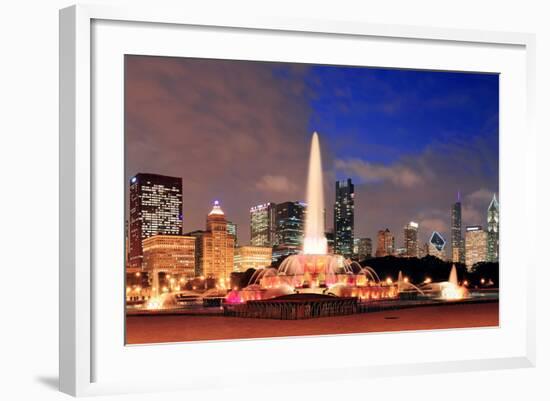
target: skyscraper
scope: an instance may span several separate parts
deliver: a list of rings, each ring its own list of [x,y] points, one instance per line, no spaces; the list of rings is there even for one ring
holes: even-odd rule
[[[354,185],[349,177],[347,180],[337,181],[336,184],[334,212],[335,253],[343,255],[346,257],[351,257],[353,253],[354,225]]]
[[[227,232],[234,237],[235,242],[234,244],[236,248],[238,246],[237,241],[237,224],[230,221],[227,221]]]
[[[330,230],[325,232],[325,236],[327,240],[327,251],[329,254],[333,254],[334,252],[334,231],[332,230]]]
[[[371,238],[359,238],[358,242],[357,259],[360,261],[372,257],[372,242]]]
[[[276,242],[276,218],[277,212],[275,203],[269,202],[255,206],[250,209],[250,243],[252,246],[267,247],[272,247]]]
[[[434,231],[431,236],[429,241],[428,250],[429,255],[437,257],[442,260],[446,260],[446,255],[445,248],[446,242],[442,235],[438,232]]]
[[[273,259],[275,260],[283,256],[292,254],[296,254],[302,249],[304,236],[305,213],[306,207],[306,203],[295,201],[297,202],[285,202],[276,205],[276,229],[275,248],[273,251]]]
[[[377,236],[377,242],[376,257],[382,257],[386,256],[393,255],[395,248],[395,237],[391,233],[387,227],[385,230],[379,230]]]
[[[411,257],[418,257],[418,227],[419,227],[418,223],[411,221],[404,228],[404,246],[406,250],[405,252],[406,256]]]
[[[496,198],[496,194],[495,193],[492,199],[488,208],[487,221],[487,260],[491,262],[498,262],[499,258],[499,204]]]
[[[487,261],[487,252],[488,248],[487,243],[488,236],[486,231],[480,226],[467,226],[465,234],[465,261],[466,267],[469,271],[477,263]]]
[[[229,278],[234,266],[234,244],[235,240],[234,236],[228,233],[227,226],[227,221],[218,201],[215,201],[212,209],[207,217],[206,224],[206,231],[197,231],[188,234],[197,238],[197,247],[198,261],[199,265],[196,271],[208,278],[214,278],[219,280],[225,285]]]
[[[458,193],[457,202],[454,203],[451,209],[451,256],[452,262],[457,263],[464,263],[464,242],[462,236],[462,229],[461,224],[462,224],[460,193]]]
[[[183,216],[182,179],[178,177],[172,177],[154,174],[140,173],[130,179],[130,207],[129,224],[130,236],[129,240],[130,250],[130,268],[142,269],[143,262],[143,252],[142,241],[154,235],[181,235],[183,228]]]

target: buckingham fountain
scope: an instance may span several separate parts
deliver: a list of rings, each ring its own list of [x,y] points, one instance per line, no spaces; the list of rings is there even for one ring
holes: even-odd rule
[[[330,310],[338,314],[353,313],[357,302],[362,301],[398,298],[399,294],[397,285],[380,280],[376,272],[370,267],[363,267],[355,261],[346,260],[343,256],[328,253],[327,240],[325,236],[323,183],[321,155],[318,133],[314,133],[311,142],[306,199],[307,205],[303,249],[301,253],[287,257],[278,268],[270,267],[261,268],[254,273],[246,287],[241,290],[230,291],[225,300],[225,306],[230,311],[235,309],[234,305],[246,305],[246,309],[265,310],[259,314],[271,314],[266,310],[278,309],[279,304],[290,310],[290,315],[302,306],[309,311],[318,308],[320,315],[330,314]]]
[[[310,153],[306,199],[307,203],[303,248],[300,254],[288,256],[277,268],[269,266],[256,270],[245,287],[239,290],[231,290],[223,298],[223,310],[225,315],[247,317],[287,319],[298,319],[314,317],[350,314],[368,310],[370,305],[390,304],[391,307],[404,307],[418,298],[432,302],[447,301],[457,301],[469,298],[469,291],[458,282],[456,269],[453,264],[448,281],[436,283],[425,283],[419,286],[412,284],[399,272],[396,283],[389,279],[381,280],[376,271],[370,267],[361,265],[340,255],[329,253],[325,235],[323,183],[321,155],[318,133],[313,133]],[[151,298],[145,309],[152,310],[177,308],[177,296],[183,294],[170,293]],[[200,297],[207,299],[208,294],[204,293]]]

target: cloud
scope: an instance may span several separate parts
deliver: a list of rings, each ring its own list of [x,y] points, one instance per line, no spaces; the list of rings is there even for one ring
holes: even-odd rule
[[[309,142],[307,127],[311,111],[303,78],[309,67],[305,65],[166,57],[126,56],[125,71],[125,101],[126,175],[128,179],[138,172],[147,172],[183,177],[184,231],[204,228],[205,216],[215,198],[219,200],[227,217],[239,226],[241,239],[246,242],[249,206],[270,201],[302,200]],[[259,191],[256,183],[266,191]],[[288,189],[293,193],[283,193]]]
[[[442,233],[447,231],[448,222],[440,218],[429,218],[427,219],[423,219],[419,221],[419,227],[426,233],[431,233],[435,231]]]
[[[481,188],[467,195],[465,198],[466,201],[472,203],[476,205],[485,204],[488,206],[493,196],[493,192],[486,188]]]
[[[269,193],[277,192],[280,193],[291,193],[297,191],[297,186],[288,179],[287,177],[278,175],[265,175],[255,184],[256,188],[262,191]]]
[[[375,164],[358,160],[337,160],[334,165],[340,173],[350,174],[356,184],[355,208],[356,234],[361,237],[365,236],[375,238],[377,230],[387,227],[396,235],[397,246],[403,246],[403,228],[410,220],[419,222],[419,243],[427,242],[432,231],[438,231],[446,240],[450,239],[451,208],[456,199],[456,195],[459,190],[462,194],[462,219],[463,227],[467,225],[485,225],[487,207],[494,191],[498,193],[498,168],[498,159],[486,157],[487,153],[484,149],[492,145],[474,136],[470,143],[455,141],[432,144],[419,153],[404,155],[387,165]]]
[[[390,166],[386,166],[379,164],[375,164],[358,159],[340,160],[335,160],[335,168],[356,177],[364,183],[368,183],[391,182],[394,186],[409,188],[416,187],[423,184],[424,180],[422,176],[410,168],[402,165],[396,164]]]
[[[449,240],[451,207],[459,190],[463,195],[463,224],[484,224],[492,190],[498,193],[498,112],[493,123],[477,132],[461,132],[463,125],[451,120],[426,144],[417,136],[422,145],[407,150],[404,145],[415,132],[400,128],[416,125],[417,105],[428,100],[412,98],[400,88],[389,88],[385,79],[364,78],[364,86],[354,81],[354,87],[380,90],[385,95],[362,103],[343,81],[334,81],[335,95],[313,111],[311,91],[320,89],[305,83],[312,69],[307,65],[163,57],[127,56],[125,71],[125,121],[127,178],[138,172],[149,172],[183,177],[185,231],[200,229],[214,199],[220,200],[227,217],[238,225],[239,240],[247,242],[250,206],[270,201],[304,200],[311,126],[320,131],[323,159],[327,229],[331,228],[335,180],[352,176],[355,186],[355,234],[375,238],[377,230],[387,227],[398,236],[398,245],[402,246],[403,226],[411,220],[420,222],[419,242],[426,242],[432,230],[436,230]],[[348,132],[332,123],[330,110],[350,109],[336,116],[344,120],[361,114],[357,129]],[[455,106],[450,102],[430,106],[454,110]],[[383,128],[375,125],[378,116],[387,116]],[[415,114],[400,122],[406,111]],[[392,141],[378,141],[384,135],[389,135]]]
[[[486,212],[494,193],[494,192],[486,188],[480,188],[471,192],[464,197],[462,215],[462,219],[465,225],[486,225]]]

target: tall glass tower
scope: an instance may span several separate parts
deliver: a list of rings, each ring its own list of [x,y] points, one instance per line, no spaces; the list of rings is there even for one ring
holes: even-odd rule
[[[142,241],[154,235],[181,235],[183,228],[183,218],[182,179],[178,177],[172,177],[154,174],[140,173],[130,179],[130,205],[129,226],[130,266],[134,268],[142,268],[143,258],[143,252]]]
[[[250,243],[252,246],[265,247],[272,247],[276,242],[276,221],[277,213],[276,204],[271,202],[266,203],[255,206],[250,209]]]
[[[453,205],[451,209],[451,256],[452,262],[457,263],[464,263],[464,251],[463,246],[464,242],[462,238],[462,230],[461,226],[462,222],[461,215],[461,208],[460,193],[458,193],[457,200]]]
[[[404,228],[404,246],[406,250],[406,256],[411,257],[418,257],[418,234],[419,224],[415,222],[411,221],[411,222],[407,224]]]
[[[285,202],[276,205],[276,237],[277,245],[283,247],[295,247],[297,252],[303,245],[306,204],[304,202]]]
[[[334,219],[335,253],[350,257],[353,255],[354,226],[354,185],[349,177],[347,180],[337,181],[336,184],[334,211]]]
[[[487,258],[489,262],[498,262],[499,258],[499,204],[496,198],[496,194],[494,194],[492,199],[488,208],[487,217],[487,230],[488,234],[487,241]]]

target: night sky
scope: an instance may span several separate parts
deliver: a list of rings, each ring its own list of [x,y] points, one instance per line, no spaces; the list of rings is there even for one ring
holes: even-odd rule
[[[403,226],[412,220],[420,223],[419,242],[426,242],[434,229],[450,240],[450,208],[460,191],[463,208],[463,225],[477,224],[486,225],[486,211],[493,193],[498,193],[498,75],[401,70],[354,67],[137,56],[126,56],[125,93],[126,179],[141,171],[182,177],[184,190],[184,232],[204,228],[206,216],[214,200],[219,200],[228,219],[238,224],[239,243],[246,244],[249,239],[249,207],[269,201],[304,200],[310,138],[313,131],[319,132],[323,157],[327,229],[331,229],[335,179],[351,177],[355,185],[355,236],[376,238],[376,232],[387,227],[396,235],[397,247],[403,246]]]

